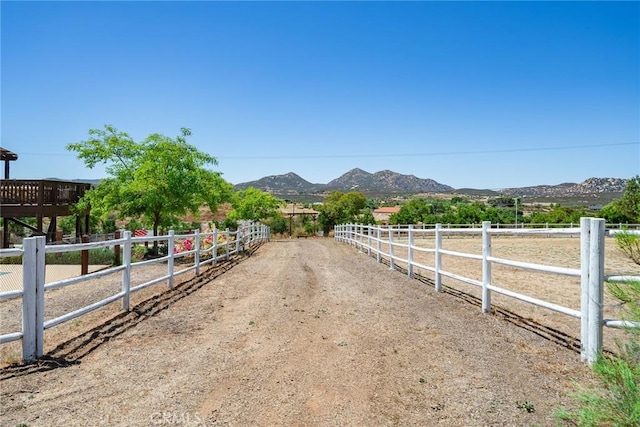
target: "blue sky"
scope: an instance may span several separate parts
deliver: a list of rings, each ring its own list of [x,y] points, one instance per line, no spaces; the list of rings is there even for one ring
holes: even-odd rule
[[[325,183],[356,167],[372,172],[386,169],[430,179],[455,187],[498,188],[582,181],[591,177],[629,178],[640,173],[640,2],[57,2],[1,2],[1,146],[20,155],[11,165],[11,178],[103,178],[103,168],[87,169],[65,145],[87,139],[89,129],[111,124],[140,141],[153,132],[176,136],[181,127],[190,127],[192,144],[219,159],[216,169],[233,184],[293,171],[312,183]]]

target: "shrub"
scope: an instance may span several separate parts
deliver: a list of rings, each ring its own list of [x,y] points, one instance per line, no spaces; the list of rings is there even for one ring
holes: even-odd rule
[[[600,387],[593,389],[582,389],[573,396],[580,402],[578,408],[572,412],[560,407],[556,412],[556,418],[578,426],[610,426],[625,427],[640,426],[640,328],[627,328],[628,342],[618,342],[618,352],[614,355],[606,355],[600,354],[593,366],[594,371],[600,382]],[[640,281],[631,281],[609,283],[608,288],[610,294],[621,302],[624,308],[623,319],[632,322],[640,322]],[[640,265],[640,236],[629,233],[615,234],[618,247],[636,263]]]
[[[628,232],[616,233],[615,237],[617,245],[628,257],[632,259],[635,263],[640,265],[640,235],[634,234]]]
[[[593,366],[594,372],[600,381],[600,387],[592,389],[582,389],[573,396],[580,402],[578,408],[572,412],[560,407],[556,412],[557,418],[578,426],[607,426],[630,427],[640,425],[640,342],[639,338],[640,329],[627,329],[629,340],[625,343],[618,343],[618,352],[614,355],[606,355],[600,354]],[[609,292],[624,304],[625,310],[625,320],[639,322],[640,318],[640,281],[629,281],[622,283],[613,283],[609,285]]]
[[[140,261],[144,259],[148,252],[148,248],[143,245],[133,245],[132,250],[132,256],[133,260],[138,261]]]
[[[73,265],[77,265],[81,264],[81,251],[72,251],[66,252],[49,253],[45,255],[45,260],[46,264]],[[107,248],[89,249],[89,263],[99,265],[112,265],[114,258],[114,250]]]

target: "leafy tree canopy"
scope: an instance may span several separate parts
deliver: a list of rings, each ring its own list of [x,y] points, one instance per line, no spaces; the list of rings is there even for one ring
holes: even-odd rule
[[[229,217],[238,220],[245,220],[258,221],[274,215],[281,202],[272,195],[253,187],[250,187],[245,190],[237,191],[232,198],[232,204],[233,210],[229,213]]]
[[[320,225],[326,234],[337,224],[353,222],[362,222],[362,212],[367,205],[367,198],[362,192],[355,192],[343,193],[339,191],[333,191],[328,195],[323,203],[318,209],[320,213],[318,219]]]
[[[608,222],[613,223],[640,223],[640,176],[638,175],[628,181],[622,198],[614,201],[608,204],[601,209],[598,214]]]
[[[202,205],[207,204],[214,212],[220,203],[229,200],[232,192],[232,185],[224,180],[220,173],[205,169],[209,165],[217,165],[217,160],[208,154],[201,152],[185,140],[192,134],[188,128],[182,128],[179,136],[172,138],[154,132],[141,142],[135,142],[127,133],[119,131],[111,125],[106,125],[104,129],[90,129],[88,140],[67,145],[67,149],[75,152],[88,168],[92,168],[99,164],[106,164],[106,171],[109,176],[93,189],[87,192],[79,204],[80,209],[91,206],[92,213],[102,218],[115,214],[120,218],[138,218],[146,225],[152,225],[155,234],[164,223],[172,223],[176,217],[189,213],[196,214]]]
[[[619,206],[621,211],[636,223],[640,223],[640,175],[637,175],[628,181],[622,199],[619,200]]]

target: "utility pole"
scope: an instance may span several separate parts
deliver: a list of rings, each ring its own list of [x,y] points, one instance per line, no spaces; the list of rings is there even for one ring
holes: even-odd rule
[[[292,222],[295,212],[295,202],[293,202],[292,205],[292,212],[290,218],[290,239],[292,236]]]

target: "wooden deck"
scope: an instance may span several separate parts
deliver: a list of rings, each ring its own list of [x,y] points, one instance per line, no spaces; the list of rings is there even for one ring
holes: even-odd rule
[[[70,214],[69,207],[78,201],[91,186],[92,184],[60,181],[40,180],[10,180],[3,180],[0,186],[0,203],[3,217],[33,217],[39,214],[46,216],[65,216]]]
[[[71,211],[71,207],[91,188],[91,184],[84,183],[50,180],[27,180],[5,179],[0,182],[0,215],[3,219],[3,224],[18,218],[28,217],[37,219],[37,225],[33,231],[48,236],[48,240],[54,239],[56,230],[56,218],[60,216],[67,216],[76,214]],[[8,247],[9,239],[8,227],[3,227],[2,247]],[[50,217],[49,230],[45,233],[43,229],[43,217]],[[88,232],[88,211],[85,215],[85,232]],[[77,235],[81,234],[81,224],[78,218],[77,225]]]

